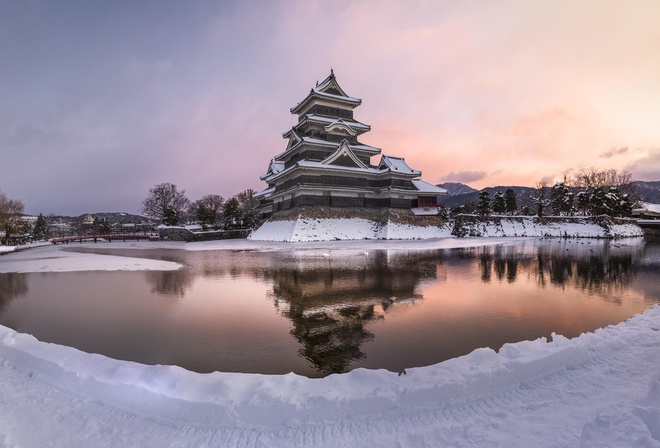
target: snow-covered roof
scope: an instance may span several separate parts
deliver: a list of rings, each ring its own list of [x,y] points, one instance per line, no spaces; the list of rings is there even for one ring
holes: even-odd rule
[[[348,124],[341,119],[339,119],[335,122],[327,125],[323,128],[327,133],[337,128],[342,130],[352,136],[356,136],[358,132]]]
[[[420,192],[432,194],[443,195],[447,194],[447,190],[429,183],[421,179],[412,179],[411,182]]]
[[[339,85],[332,70],[331,71],[330,75],[323,81],[310,90],[309,94],[305,98],[289,110],[295,114],[302,112],[301,108],[313,98],[323,98],[343,103],[353,107],[355,107],[361,104],[361,99],[348,96]],[[340,93],[339,95],[327,92],[332,89],[334,89]]]
[[[346,99],[357,102],[361,102],[360,99],[349,96],[339,85],[334,74],[334,71],[331,69],[330,75],[324,80],[315,87],[313,89],[314,92],[320,94],[342,99]],[[340,92],[340,95],[333,94],[326,92],[331,89],[333,88]]]
[[[328,165],[332,164],[336,160],[341,157],[347,157],[351,159],[359,168],[365,169],[370,168],[362,162],[354,153],[351,149],[349,144],[345,141],[343,141],[334,153],[331,154],[322,161],[323,164]]]
[[[268,169],[267,173],[260,177],[260,179],[264,180],[283,171],[285,167],[285,163],[280,161],[276,161],[275,159],[272,159]]]
[[[357,121],[344,118],[327,117],[314,114],[307,114],[302,121],[308,120],[315,121],[323,123],[330,124],[336,123],[340,121],[346,124],[355,129],[366,130],[370,130],[370,126],[366,124]]]
[[[275,187],[271,187],[273,188],[269,188],[257,193],[253,194],[253,198],[255,198],[266,197],[270,195],[275,191]]]
[[[645,213],[659,214],[660,216],[660,204],[656,204],[647,202],[643,202],[641,201],[637,203],[637,207],[632,211],[635,213],[642,213],[647,212]]]
[[[385,173],[385,171],[376,168],[370,167],[365,168],[345,166],[325,164],[321,162],[305,160],[302,160],[297,163],[299,167],[326,169],[341,171],[351,171],[363,173],[368,174],[372,174],[376,175]]]
[[[270,169],[272,173],[276,174],[283,170],[285,165],[284,162],[280,162],[273,160],[270,165]]]
[[[306,144],[334,148],[338,148],[342,142],[334,142],[312,137],[301,137],[299,142],[296,144],[287,148],[284,152],[280,153],[275,156],[275,160],[280,160],[288,153],[295,148],[302,144]],[[381,149],[369,145],[361,144],[355,144],[347,143],[352,150],[357,150],[370,153],[374,155],[380,154]]]
[[[406,163],[404,158],[400,157],[396,157],[383,155],[381,161],[379,165],[380,167],[385,166],[394,172],[398,172],[404,174],[408,174],[421,175],[421,172],[412,168]]]
[[[349,147],[353,150],[358,150],[370,152],[376,154],[380,154],[381,150],[380,148],[374,147],[369,145],[361,144],[354,144],[348,143]]]
[[[290,172],[298,167],[343,171],[351,171],[373,175],[383,175],[389,173],[394,173],[403,175],[407,177],[416,177],[421,176],[421,172],[413,169],[408,166],[403,158],[382,155],[381,163],[376,167],[369,166],[364,168],[356,167],[351,167],[327,164],[328,160],[337,154],[335,152],[323,161],[301,160],[285,169],[276,173],[269,172],[260,179],[270,182]],[[446,190],[428,183],[419,179],[420,183],[415,187],[426,192],[440,194],[446,194]],[[346,146],[352,150],[356,149],[354,145],[347,144]],[[321,141],[327,143],[329,142]]]

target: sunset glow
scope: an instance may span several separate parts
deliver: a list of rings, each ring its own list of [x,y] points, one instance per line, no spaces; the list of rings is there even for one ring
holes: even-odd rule
[[[403,158],[431,183],[457,181],[478,188],[502,185],[534,185],[541,180],[554,181],[580,166],[631,171],[635,180],[660,180],[660,60],[658,56],[660,3],[653,1],[456,2],[438,1],[342,1],[332,2],[293,0],[277,2],[159,2],[155,3],[5,2],[0,20],[0,56],[3,62],[0,94],[0,191],[24,201],[28,213],[74,214],[103,211],[137,212],[150,187],[161,182],[174,182],[194,200],[209,192],[229,197],[245,189],[261,190],[266,186],[258,177],[266,172],[270,159],[286,147],[281,135],[296,119],[288,111],[333,69],[347,94],[363,99],[354,116],[373,128],[361,141]]]

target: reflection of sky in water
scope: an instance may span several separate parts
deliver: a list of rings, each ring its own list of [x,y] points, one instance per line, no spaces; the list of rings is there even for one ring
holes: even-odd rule
[[[397,369],[439,362],[483,346],[498,348],[504,343],[550,335],[553,331],[569,337],[623,320],[649,307],[660,295],[660,245],[591,240],[567,241],[558,240],[476,248],[420,251],[392,250],[306,250],[294,245],[291,250],[266,252],[246,251],[117,250],[106,249],[95,252],[173,260],[187,265],[184,270],[165,272],[101,272],[0,275],[0,323],[48,341],[75,346],[83,350],[146,363],[176,364],[202,372],[217,370],[274,373],[294,372],[316,376],[358,367]]]

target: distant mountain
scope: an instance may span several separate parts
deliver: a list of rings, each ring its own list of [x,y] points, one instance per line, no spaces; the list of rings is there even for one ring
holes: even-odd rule
[[[453,196],[472,193],[479,191],[467,185],[462,183],[452,182],[447,182],[436,185],[447,190],[447,196]]]
[[[526,206],[533,209],[533,204],[530,197],[536,193],[536,189],[531,187],[511,186],[499,186],[484,188],[483,190],[488,191],[489,195],[492,200],[496,191],[501,191],[503,194],[509,187],[515,192],[519,208],[522,208]],[[462,205],[466,205],[472,202],[476,203],[478,202],[480,190],[476,190],[466,186],[472,190],[471,192],[450,196],[448,192],[448,197],[441,197],[441,202],[447,207],[453,208]]]
[[[640,181],[636,181],[632,183],[636,186],[639,198],[643,201],[658,204],[660,204],[660,181],[652,181],[648,182]]]
[[[157,224],[158,221],[144,216],[131,214],[122,212],[102,212],[98,213],[90,213],[81,215],[77,218],[84,219],[90,214],[94,219],[107,219],[110,224],[145,223],[150,223]]]
[[[461,205],[465,205],[478,202],[480,190],[473,189],[467,185],[459,183],[447,182],[447,183],[437,185],[448,190],[447,196],[441,197],[441,201],[446,207],[453,208]],[[536,188],[519,186],[499,186],[484,188],[483,190],[488,191],[491,201],[495,192],[500,191],[503,193],[509,188],[513,189],[516,194],[519,209],[525,207],[535,210],[535,206],[530,199],[536,192]],[[637,189],[637,193],[641,201],[657,204],[660,204],[660,181],[651,181],[649,182],[639,181],[632,182]]]

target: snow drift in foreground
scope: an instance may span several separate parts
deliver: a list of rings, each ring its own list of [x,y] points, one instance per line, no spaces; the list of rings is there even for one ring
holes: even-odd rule
[[[115,360],[40,341],[0,325],[0,447],[137,446],[141,447],[184,446],[392,446],[458,446],[511,447],[572,446],[595,447],[660,447],[660,309],[659,305],[626,321],[570,340],[555,334],[551,343],[542,339],[504,345],[499,352],[484,348],[442,363],[398,373],[360,369],[320,379],[310,379],[292,374],[277,376],[226,373],[196,374],[174,366],[149,366]]]

